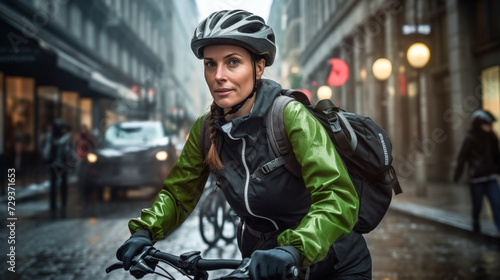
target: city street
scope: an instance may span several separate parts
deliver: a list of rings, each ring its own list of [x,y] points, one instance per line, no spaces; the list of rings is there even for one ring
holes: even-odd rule
[[[138,215],[141,208],[149,206],[154,198],[154,194],[146,188],[143,193],[135,191],[128,192],[127,198],[106,202],[96,202],[84,203],[79,200],[72,185],[69,208],[65,219],[49,217],[47,198],[42,196],[36,199],[18,202],[16,230],[16,262],[15,273],[6,271],[6,261],[2,261],[2,270],[7,279],[135,279],[124,271],[115,271],[107,276],[104,269],[114,262],[116,249],[129,237],[127,225],[129,219]],[[391,209],[377,229],[366,236],[373,257],[373,279],[500,279],[500,244],[484,237],[443,225],[415,218]],[[194,250],[201,250],[203,258],[239,258],[239,253],[235,243],[227,244],[221,241],[216,248],[210,248],[202,242],[198,229],[198,220],[196,211],[179,229],[175,231],[165,240],[159,242],[155,245],[159,250],[176,254]],[[158,276],[146,276],[145,279],[163,279]],[[4,228],[1,233],[3,241],[7,233]],[[225,272],[214,273],[210,277],[220,275]]]

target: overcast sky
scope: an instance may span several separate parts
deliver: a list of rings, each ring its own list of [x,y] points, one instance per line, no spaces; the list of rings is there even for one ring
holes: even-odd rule
[[[273,0],[196,0],[199,9],[200,17],[200,21],[205,18],[210,14],[215,11],[227,9],[243,9],[258,15],[262,17],[267,22],[269,11],[272,1]]]

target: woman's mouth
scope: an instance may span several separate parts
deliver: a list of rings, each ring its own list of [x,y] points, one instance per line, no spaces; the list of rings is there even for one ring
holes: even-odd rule
[[[232,92],[234,90],[227,88],[223,88],[215,90],[215,94],[219,95],[220,96],[225,96]]]

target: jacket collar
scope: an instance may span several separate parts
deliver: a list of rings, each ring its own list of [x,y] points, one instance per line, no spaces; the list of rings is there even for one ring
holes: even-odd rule
[[[236,138],[249,137],[252,141],[256,141],[260,130],[263,126],[264,119],[276,96],[280,94],[281,90],[281,86],[277,82],[266,79],[262,79],[262,85],[256,94],[256,99],[250,114],[236,118],[230,121],[231,125],[230,133],[232,137]],[[215,126],[218,130],[222,131],[222,127],[226,122],[222,119],[216,119]]]

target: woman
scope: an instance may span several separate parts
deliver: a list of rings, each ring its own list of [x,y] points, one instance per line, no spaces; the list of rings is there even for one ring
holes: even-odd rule
[[[298,162],[302,165],[302,178],[298,178],[281,167],[258,179],[252,176],[253,172],[275,158],[265,132],[264,118],[274,99],[281,92],[281,86],[273,81],[262,79],[265,67],[273,64],[276,52],[273,31],[262,18],[241,10],[215,12],[199,24],[190,43],[195,56],[204,61],[205,79],[214,100],[209,113],[199,118],[192,127],[189,138],[180,157],[164,182],[164,187],[151,209],[143,210],[141,217],[130,221],[129,226],[133,236],[117,250],[117,257],[124,262],[125,269],[129,269],[131,259],[143,248],[162,238],[186,219],[198,202],[209,173],[214,174],[228,202],[241,219],[238,242],[242,257],[252,257],[250,272],[254,279],[279,279],[287,266],[298,265],[310,274],[310,279],[371,279],[371,258],[362,235],[351,231],[357,219],[359,202],[357,194],[337,153],[325,130],[299,102],[291,102],[286,108],[284,114],[285,129]],[[202,125],[205,119],[209,124],[211,147],[205,159],[200,147]]]
[[[480,109],[474,112],[471,117],[471,129],[466,135],[459,153],[457,164],[454,175],[454,181],[457,182],[462,174],[465,164],[468,163],[468,176],[472,202],[472,219],[474,232],[480,233],[480,215],[482,208],[483,196],[487,197],[490,203],[497,229],[500,231],[500,193],[497,176],[500,170],[500,153],[498,145],[498,140],[492,129],[492,123],[496,120],[490,112]]]

